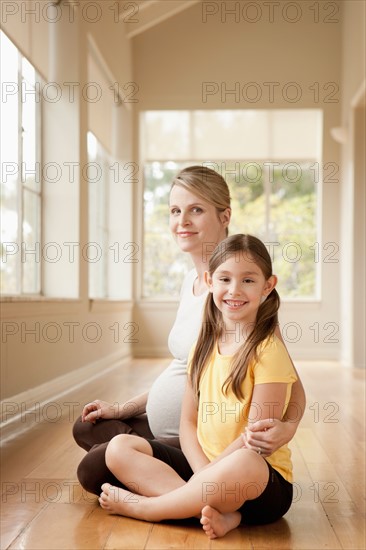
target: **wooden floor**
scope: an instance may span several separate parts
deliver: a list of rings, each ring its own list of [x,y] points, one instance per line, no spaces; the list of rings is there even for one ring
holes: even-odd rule
[[[268,526],[247,528],[240,527],[222,539],[209,541],[195,521],[164,524],[152,524],[109,515],[100,508],[95,497],[82,491],[76,480],[76,466],[85,452],[74,444],[71,434],[72,425],[84,403],[94,398],[100,398],[111,401],[120,401],[147,388],[167,362],[154,360],[142,361],[135,360],[130,367],[124,366],[74,392],[30,415],[24,416],[24,420],[36,420],[35,425],[20,436],[4,444],[2,450],[2,518],[1,549],[110,549],[166,549],[170,548],[213,549],[301,549],[306,550],[365,549],[365,450],[364,371],[341,368],[334,363],[297,363],[307,394],[307,408],[305,416],[292,444],[295,477],[295,496],[293,505],[287,515],[277,523]]]

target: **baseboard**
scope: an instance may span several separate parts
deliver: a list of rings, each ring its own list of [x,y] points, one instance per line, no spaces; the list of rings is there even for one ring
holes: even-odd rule
[[[297,346],[296,344],[288,345],[287,343],[287,348],[293,360],[308,361],[339,361],[338,353],[337,350],[331,350],[325,347],[318,348],[312,347]],[[157,347],[142,346],[134,348],[134,357],[139,358],[169,358],[171,355],[168,348],[164,346]]]
[[[171,357],[170,350],[165,346],[158,347],[156,346],[152,347],[144,346],[139,347],[134,347],[134,358],[167,358]]]
[[[49,415],[48,421],[57,421],[57,414],[64,414],[59,399],[93,380],[119,367],[131,358],[130,354],[122,355],[119,351],[57,378],[1,401],[0,423],[1,437],[1,445],[16,437],[41,421],[45,419],[45,415]],[[71,405],[64,399],[63,406],[71,407]]]

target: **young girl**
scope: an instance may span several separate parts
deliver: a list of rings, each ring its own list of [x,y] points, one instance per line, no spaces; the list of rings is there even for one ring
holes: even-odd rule
[[[287,512],[292,502],[292,468],[289,450],[285,444],[266,459],[261,456],[261,449],[246,448],[243,431],[254,422],[266,418],[281,419],[285,413],[291,392],[291,386],[296,380],[294,368],[284,346],[274,333],[278,320],[279,297],[275,288],[277,278],[272,272],[271,259],[265,246],[259,239],[249,235],[235,235],[224,240],[215,250],[205,276],[209,291],[199,338],[190,356],[189,377],[183,403],[180,428],[181,450],[170,447],[156,441],[147,441],[132,435],[118,435],[108,444],[106,455],[107,466],[122,483],[134,492],[104,484],[99,501],[102,507],[111,512],[148,521],[186,518],[200,515],[204,531],[211,538],[220,537],[241,524],[263,524],[277,520]]]

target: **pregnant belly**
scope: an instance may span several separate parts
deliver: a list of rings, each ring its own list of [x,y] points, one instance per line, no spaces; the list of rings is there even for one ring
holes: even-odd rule
[[[146,410],[151,431],[156,438],[178,437],[179,433],[179,427],[182,401],[186,382],[186,366],[174,364],[174,361],[155,381],[150,390]]]

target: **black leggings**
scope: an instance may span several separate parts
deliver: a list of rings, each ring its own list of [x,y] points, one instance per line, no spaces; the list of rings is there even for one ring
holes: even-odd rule
[[[110,441],[115,435],[126,434],[136,435],[150,440],[154,437],[150,430],[146,414],[143,414],[123,421],[118,419],[103,420],[99,420],[94,424],[87,422],[82,422],[80,416],[76,421],[73,427],[73,436],[78,445],[88,452],[80,462],[77,471],[77,476],[80,483],[85,490],[98,496],[101,492],[101,485],[106,482],[119,487],[124,487],[107,467],[105,461],[105,454],[107,446]],[[179,446],[179,437],[163,440],[170,445]]]

